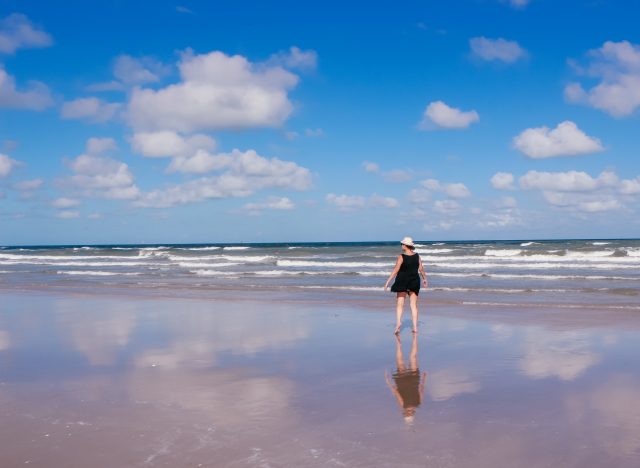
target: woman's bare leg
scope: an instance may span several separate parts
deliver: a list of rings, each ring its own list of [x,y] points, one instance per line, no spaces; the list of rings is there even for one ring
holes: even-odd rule
[[[396,310],[396,318],[397,316],[396,327],[393,333],[398,334],[401,327],[401,321],[403,313],[404,305],[406,295],[405,291],[397,293]]]
[[[413,330],[411,330],[415,333],[417,333],[418,327],[418,305],[417,307],[418,300],[418,296],[415,292],[411,292],[409,293],[410,297],[410,306],[412,314]]]

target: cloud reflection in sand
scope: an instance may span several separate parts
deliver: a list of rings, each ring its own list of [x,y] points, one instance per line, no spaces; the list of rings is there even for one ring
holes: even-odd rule
[[[536,328],[529,330],[525,333],[524,355],[520,362],[520,369],[524,374],[533,379],[541,379],[551,377],[556,377],[564,381],[571,381],[584,373],[587,369],[601,361],[601,356],[589,349],[589,333],[582,331],[556,331]]]

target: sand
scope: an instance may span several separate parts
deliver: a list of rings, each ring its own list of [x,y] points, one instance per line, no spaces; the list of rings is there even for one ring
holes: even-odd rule
[[[79,294],[59,291],[3,291],[0,317],[0,466],[85,467],[163,466],[170,467],[329,467],[635,467],[640,465],[640,371],[637,365],[640,320],[631,314],[597,310],[495,309],[450,305],[428,306],[428,295],[423,298],[420,332],[414,344],[408,319],[400,336],[400,353],[393,333],[394,317],[392,297],[387,308],[356,301],[221,297],[215,298]],[[412,349],[420,380],[407,385],[394,379],[399,356],[410,369]],[[406,399],[420,400],[409,418],[400,403],[403,391]]]

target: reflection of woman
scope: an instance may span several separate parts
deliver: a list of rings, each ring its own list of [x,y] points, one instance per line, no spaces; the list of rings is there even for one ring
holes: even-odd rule
[[[385,291],[391,281],[395,276],[395,280],[391,288],[391,292],[396,292],[396,327],[394,333],[398,334],[400,331],[405,299],[408,293],[410,300],[410,305],[412,314],[413,328],[413,333],[417,333],[418,311],[418,296],[420,288],[420,275],[425,288],[427,284],[426,274],[419,256],[415,251],[414,243],[411,237],[405,237],[401,242],[402,254],[398,256],[396,264],[384,287]]]
[[[397,370],[392,376],[394,383],[393,385],[386,370],[385,377],[387,384],[395,397],[402,411],[406,424],[412,424],[413,423],[416,410],[420,405],[423,399],[426,376],[426,372],[420,373],[417,360],[417,337],[414,333],[413,337],[409,363],[409,368],[405,365],[400,338],[396,335],[396,360]]]

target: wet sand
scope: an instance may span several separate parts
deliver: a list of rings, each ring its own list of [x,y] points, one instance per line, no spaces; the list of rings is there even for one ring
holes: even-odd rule
[[[251,300],[83,295],[48,291],[2,292],[0,321],[0,466],[82,467],[147,466],[188,467],[300,466],[399,467],[634,467],[640,465],[640,371],[637,366],[640,332],[640,320],[631,313],[592,310],[498,309],[422,304],[421,330],[415,342],[406,321],[399,346],[392,333],[394,323],[392,297],[388,309],[349,302]]]

